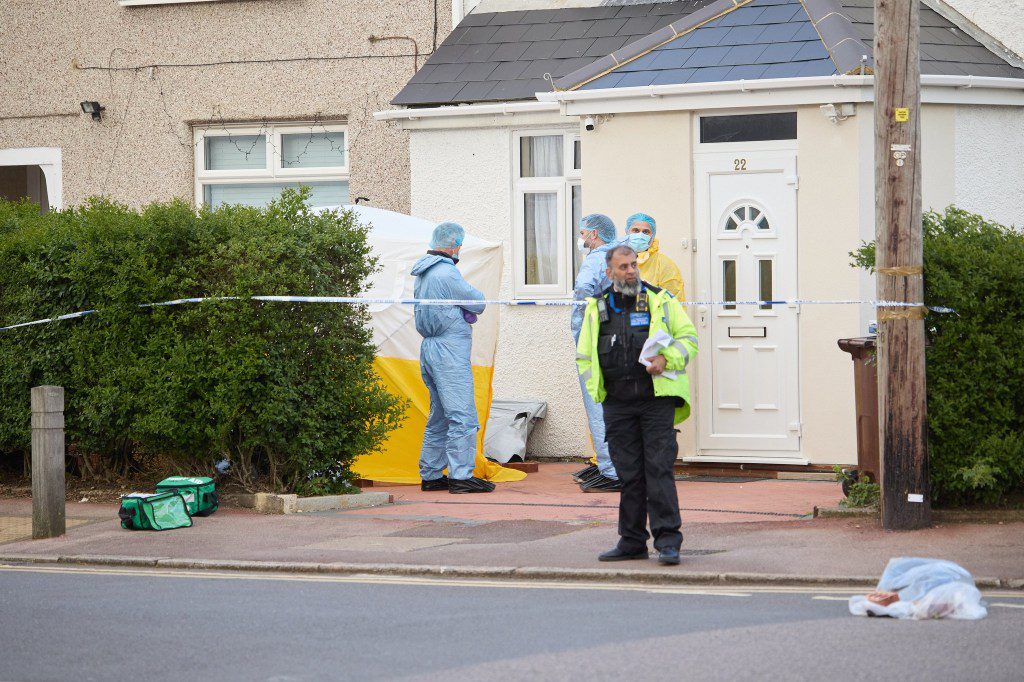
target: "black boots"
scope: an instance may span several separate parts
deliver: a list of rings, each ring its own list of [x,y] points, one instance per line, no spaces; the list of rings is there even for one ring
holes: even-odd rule
[[[496,486],[492,483],[476,477],[472,477],[468,479],[451,479],[448,486],[449,492],[453,494],[482,493],[487,493],[492,492]]]
[[[637,552],[625,552],[617,547],[599,555],[598,560],[602,562],[610,562],[634,560],[645,560],[649,558],[649,554],[646,548]]]
[[[421,480],[421,491],[436,491],[449,490],[449,481],[448,477],[442,475],[441,478],[429,480]]]
[[[592,478],[581,483],[580,487],[583,492],[588,493],[615,492],[621,492],[623,487],[621,480],[600,475],[595,478]]]

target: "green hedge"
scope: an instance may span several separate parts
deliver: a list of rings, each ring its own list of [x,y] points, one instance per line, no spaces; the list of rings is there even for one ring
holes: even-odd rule
[[[32,385],[55,384],[66,388],[68,442],[92,475],[126,474],[149,457],[171,458],[178,470],[207,470],[213,461],[227,455],[243,484],[313,494],[344,490],[353,458],[376,449],[401,419],[404,405],[381,386],[372,368],[374,354],[368,313],[364,306],[233,301],[140,309],[137,304],[192,297],[271,295],[357,295],[376,266],[362,228],[351,213],[313,215],[305,209],[306,191],[288,191],[266,210],[235,206],[197,211],[182,202],[151,205],[139,212],[105,200],[92,200],[82,207],[40,215],[33,205],[0,202],[0,326],[87,309],[100,311],[86,318],[0,332],[0,455],[18,461],[29,449],[29,390]]]
[[[929,314],[926,320],[929,441],[933,502],[941,506],[1018,504],[1024,494],[1024,233],[985,220],[981,217],[952,207],[941,213],[929,212],[924,217],[925,304],[953,308],[956,314]],[[867,244],[852,254],[855,266],[874,268],[875,244]]]

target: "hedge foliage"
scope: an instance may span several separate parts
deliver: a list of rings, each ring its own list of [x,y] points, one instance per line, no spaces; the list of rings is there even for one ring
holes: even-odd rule
[[[1024,233],[950,206],[944,213],[928,212],[924,217],[925,304],[953,308],[956,314],[930,313],[926,319],[929,444],[933,502],[939,505],[999,505],[1019,501],[1024,493]],[[874,268],[875,244],[867,244],[852,254],[855,266]]]
[[[363,306],[236,301],[144,308],[140,304],[192,297],[271,295],[357,295],[376,266],[363,228],[350,213],[314,215],[305,208],[306,191],[288,191],[266,210],[235,206],[196,210],[182,202],[150,205],[140,212],[106,200],[92,200],[81,207],[41,215],[33,204],[0,203],[0,326],[89,309],[100,311],[86,318],[0,332],[0,457],[23,458],[29,449],[30,386],[52,384],[65,386],[67,441],[92,475],[126,474],[149,457],[169,458],[179,471],[208,471],[213,461],[227,456],[244,484],[317,495],[345,489],[354,457],[376,450],[401,419],[403,403],[383,388],[371,367],[374,356],[368,312]]]

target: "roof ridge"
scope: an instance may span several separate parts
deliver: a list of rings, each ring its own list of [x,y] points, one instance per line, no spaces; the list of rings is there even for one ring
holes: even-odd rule
[[[718,0],[657,31],[624,46],[618,50],[552,82],[552,86],[558,91],[575,90],[651,52],[655,49],[724,16],[741,7],[745,6],[755,0]]]
[[[845,11],[839,0],[799,0],[840,75],[862,75],[873,74],[873,49],[857,37],[852,21]]]

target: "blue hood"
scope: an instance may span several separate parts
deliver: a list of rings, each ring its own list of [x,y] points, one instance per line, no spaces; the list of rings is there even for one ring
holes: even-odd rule
[[[449,258],[432,254],[427,254],[420,258],[414,265],[411,271],[411,275],[418,277],[434,266],[441,262],[446,262],[453,267],[455,265],[453,260]]]

